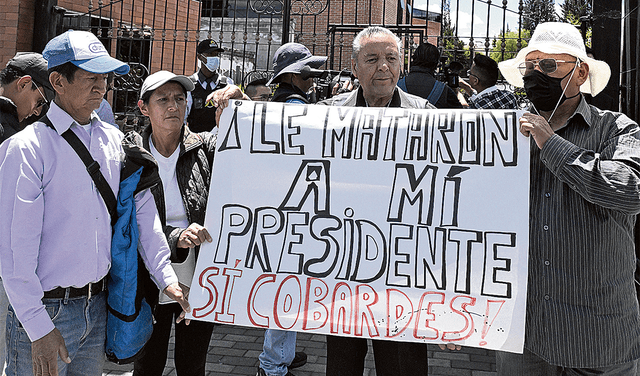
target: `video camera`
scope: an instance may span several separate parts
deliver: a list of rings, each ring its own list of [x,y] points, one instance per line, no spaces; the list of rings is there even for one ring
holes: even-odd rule
[[[320,70],[311,68],[308,66],[304,66],[300,72],[300,77],[304,80],[311,78],[317,78],[316,83],[315,98],[311,98],[312,103],[332,97],[332,90],[336,83],[342,84],[346,81],[352,81],[356,78],[350,71],[342,70],[344,71],[324,70]]]
[[[459,74],[463,71],[464,67],[460,62],[453,61],[447,64],[448,56],[441,56],[439,65],[440,69],[440,72],[436,74],[436,79],[445,83],[450,87],[454,89],[459,86]]]

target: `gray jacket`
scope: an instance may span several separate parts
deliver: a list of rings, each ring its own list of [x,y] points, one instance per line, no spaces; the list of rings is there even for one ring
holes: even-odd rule
[[[389,107],[414,108],[419,108],[436,109],[436,107],[424,99],[415,95],[409,94],[401,90],[396,86],[394,94]],[[367,105],[363,104],[364,98],[362,93],[362,89],[361,87],[356,90],[350,92],[337,95],[317,103],[320,104],[335,106],[344,106],[357,107]]]

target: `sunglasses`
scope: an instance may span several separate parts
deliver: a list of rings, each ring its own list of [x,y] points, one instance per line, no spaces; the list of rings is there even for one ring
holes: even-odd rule
[[[570,61],[558,60],[551,58],[546,58],[537,60],[525,61],[519,64],[518,68],[522,76],[525,76],[531,74],[535,68],[535,66],[538,66],[542,72],[548,75],[556,71],[559,63],[575,63],[579,60]]]

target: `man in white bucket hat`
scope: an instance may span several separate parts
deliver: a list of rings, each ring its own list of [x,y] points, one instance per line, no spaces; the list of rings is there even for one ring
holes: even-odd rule
[[[525,88],[535,113],[526,113],[520,120],[520,132],[531,137],[530,235],[525,347],[523,354],[497,352],[498,375],[635,375],[640,354],[640,314],[634,286],[635,256],[633,239],[635,218],[640,210],[640,129],[637,124],[621,113],[600,110],[587,104],[581,92],[596,95],[605,87],[610,76],[610,70],[606,63],[587,57],[581,35],[574,26],[564,23],[543,23],[537,27],[528,46],[519,52],[516,58],[500,63],[502,74],[513,85]]]

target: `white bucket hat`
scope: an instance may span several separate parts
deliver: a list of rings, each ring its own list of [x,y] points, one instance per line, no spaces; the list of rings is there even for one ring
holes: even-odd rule
[[[589,77],[581,87],[581,92],[588,93],[594,96],[601,92],[607,84],[611,75],[611,70],[606,62],[593,59],[587,56],[584,42],[580,33],[576,27],[568,23],[554,22],[548,22],[537,25],[533,35],[529,42],[528,46],[519,51],[516,57],[499,63],[500,70],[505,79],[512,85],[519,87],[523,87],[524,85],[522,76],[518,69],[519,64],[523,62],[528,54],[533,51],[538,51],[549,54],[569,54],[588,64],[589,68]]]

